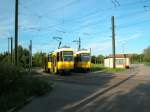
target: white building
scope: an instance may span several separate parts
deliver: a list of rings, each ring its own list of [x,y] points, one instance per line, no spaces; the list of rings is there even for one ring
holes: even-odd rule
[[[130,66],[130,59],[129,55],[125,54],[117,54],[115,55],[116,61],[116,68],[129,68]],[[104,66],[106,67],[113,68],[113,56],[111,55],[107,57],[104,59]]]

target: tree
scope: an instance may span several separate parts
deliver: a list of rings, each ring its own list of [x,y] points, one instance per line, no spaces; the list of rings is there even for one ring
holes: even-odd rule
[[[95,64],[96,64],[96,56],[92,56],[91,58],[91,62]]]
[[[104,56],[103,55],[99,55],[97,56],[92,56],[91,58],[91,62],[95,64],[102,64],[104,61]]]
[[[38,52],[34,54],[33,57],[33,66],[39,67],[42,66],[43,62],[42,63],[42,58],[43,58],[41,53]]]
[[[10,57],[8,53],[9,52],[5,52],[1,54],[0,55],[0,62],[3,63],[10,64],[11,62],[10,61]]]
[[[150,45],[148,48],[144,49],[144,60],[150,62]]]
[[[132,54],[131,57],[131,63],[139,63],[144,62],[144,54]]]
[[[102,64],[104,63],[104,56],[102,55],[98,55],[97,58],[97,63]]]
[[[21,47],[23,46],[18,46],[18,55],[19,65],[23,67],[28,67],[29,63],[29,50],[25,48]]]
[[[23,48],[22,46],[18,46],[18,61],[19,61],[18,65],[22,67],[28,67],[29,61],[29,53],[28,49]],[[0,62],[2,63],[11,64],[10,54],[7,53],[9,52],[5,52],[1,54],[0,55]],[[13,53],[14,55],[14,51],[13,49]]]

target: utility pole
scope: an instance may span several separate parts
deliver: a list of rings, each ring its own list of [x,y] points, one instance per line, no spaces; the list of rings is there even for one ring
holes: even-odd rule
[[[13,64],[13,38],[11,36],[11,64]]]
[[[11,64],[13,64],[13,38],[11,37],[11,38],[8,38],[8,56],[10,56],[9,54],[11,53],[10,61],[11,60]],[[11,46],[10,46],[11,47],[11,52],[9,51],[10,48],[9,48],[9,42],[11,42]],[[9,41],[9,40],[11,40]],[[9,58],[9,57],[8,58]]]
[[[18,0],[15,0],[15,65],[18,65]]]
[[[81,40],[79,36],[79,40],[75,40],[71,42],[76,42],[78,45],[78,51],[82,50],[81,49]]]
[[[29,51],[29,72],[31,72],[32,68],[32,40],[30,40]]]
[[[112,47],[113,61],[113,68],[116,68],[116,64],[115,51],[115,22],[114,17],[113,15],[111,19],[112,23]]]
[[[92,53],[92,51],[90,47],[90,56]]]
[[[79,45],[78,49],[80,52],[81,48],[81,40],[79,36]]]
[[[9,60],[10,53],[9,48],[10,50],[9,45],[9,39],[11,38],[8,38],[8,64],[9,62],[10,58]]]
[[[11,60],[11,64],[13,64],[13,38],[12,37],[11,38],[8,38],[8,61]],[[11,48],[11,52],[10,52],[10,48]],[[11,43],[11,45],[10,44]],[[12,54],[10,55],[10,54]],[[10,57],[11,56],[11,57]]]

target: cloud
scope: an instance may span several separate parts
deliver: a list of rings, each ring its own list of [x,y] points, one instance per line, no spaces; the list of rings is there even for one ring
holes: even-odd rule
[[[109,39],[107,40],[108,39],[101,41],[94,42],[89,44],[88,47],[89,48],[93,49],[95,51],[104,51],[108,50],[112,48],[112,43],[111,39]],[[139,38],[141,36],[138,34],[134,34],[130,36],[130,37],[122,39],[117,39],[116,42],[117,45],[124,43],[122,42],[127,42],[131,40]]]
[[[48,53],[57,48],[55,47],[57,46],[53,46],[52,44],[43,43],[38,45],[33,46],[33,53],[39,52],[43,51],[41,52],[47,52]],[[42,46],[42,47],[41,48],[41,46]]]
[[[12,25],[13,21],[8,19],[1,21],[0,26],[1,26],[0,29],[0,38],[5,38],[11,35],[12,29],[13,31],[13,26]]]
[[[135,39],[140,37],[140,34],[134,34],[132,35],[127,38],[122,39],[118,39],[117,42],[127,42],[127,41]]]
[[[1,26],[3,27],[0,28],[0,38],[8,38],[6,37],[11,36],[10,30],[12,29],[6,26],[6,27]]]

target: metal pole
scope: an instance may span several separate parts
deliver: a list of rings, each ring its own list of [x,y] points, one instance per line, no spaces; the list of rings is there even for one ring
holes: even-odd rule
[[[31,50],[30,48],[31,52],[31,58],[30,56],[31,60],[31,71],[32,69],[32,40],[30,40]]]
[[[10,51],[9,50],[9,39],[11,38],[8,38],[8,64],[10,59],[9,58]]]
[[[15,0],[15,65],[18,65],[18,0]]]
[[[80,52],[81,48],[81,40],[79,36],[79,45],[78,49]]]
[[[11,64],[13,64],[13,38],[12,37],[10,38],[11,42]]]
[[[112,21],[112,46],[113,60],[113,68],[116,68],[116,64],[115,51],[115,24],[114,17],[113,15],[111,19]]]
[[[92,54],[91,47],[90,49],[90,56]]]
[[[9,39],[11,38],[8,38],[8,55],[9,53]]]
[[[29,72],[31,72],[32,68],[32,40],[30,40],[29,51]]]

